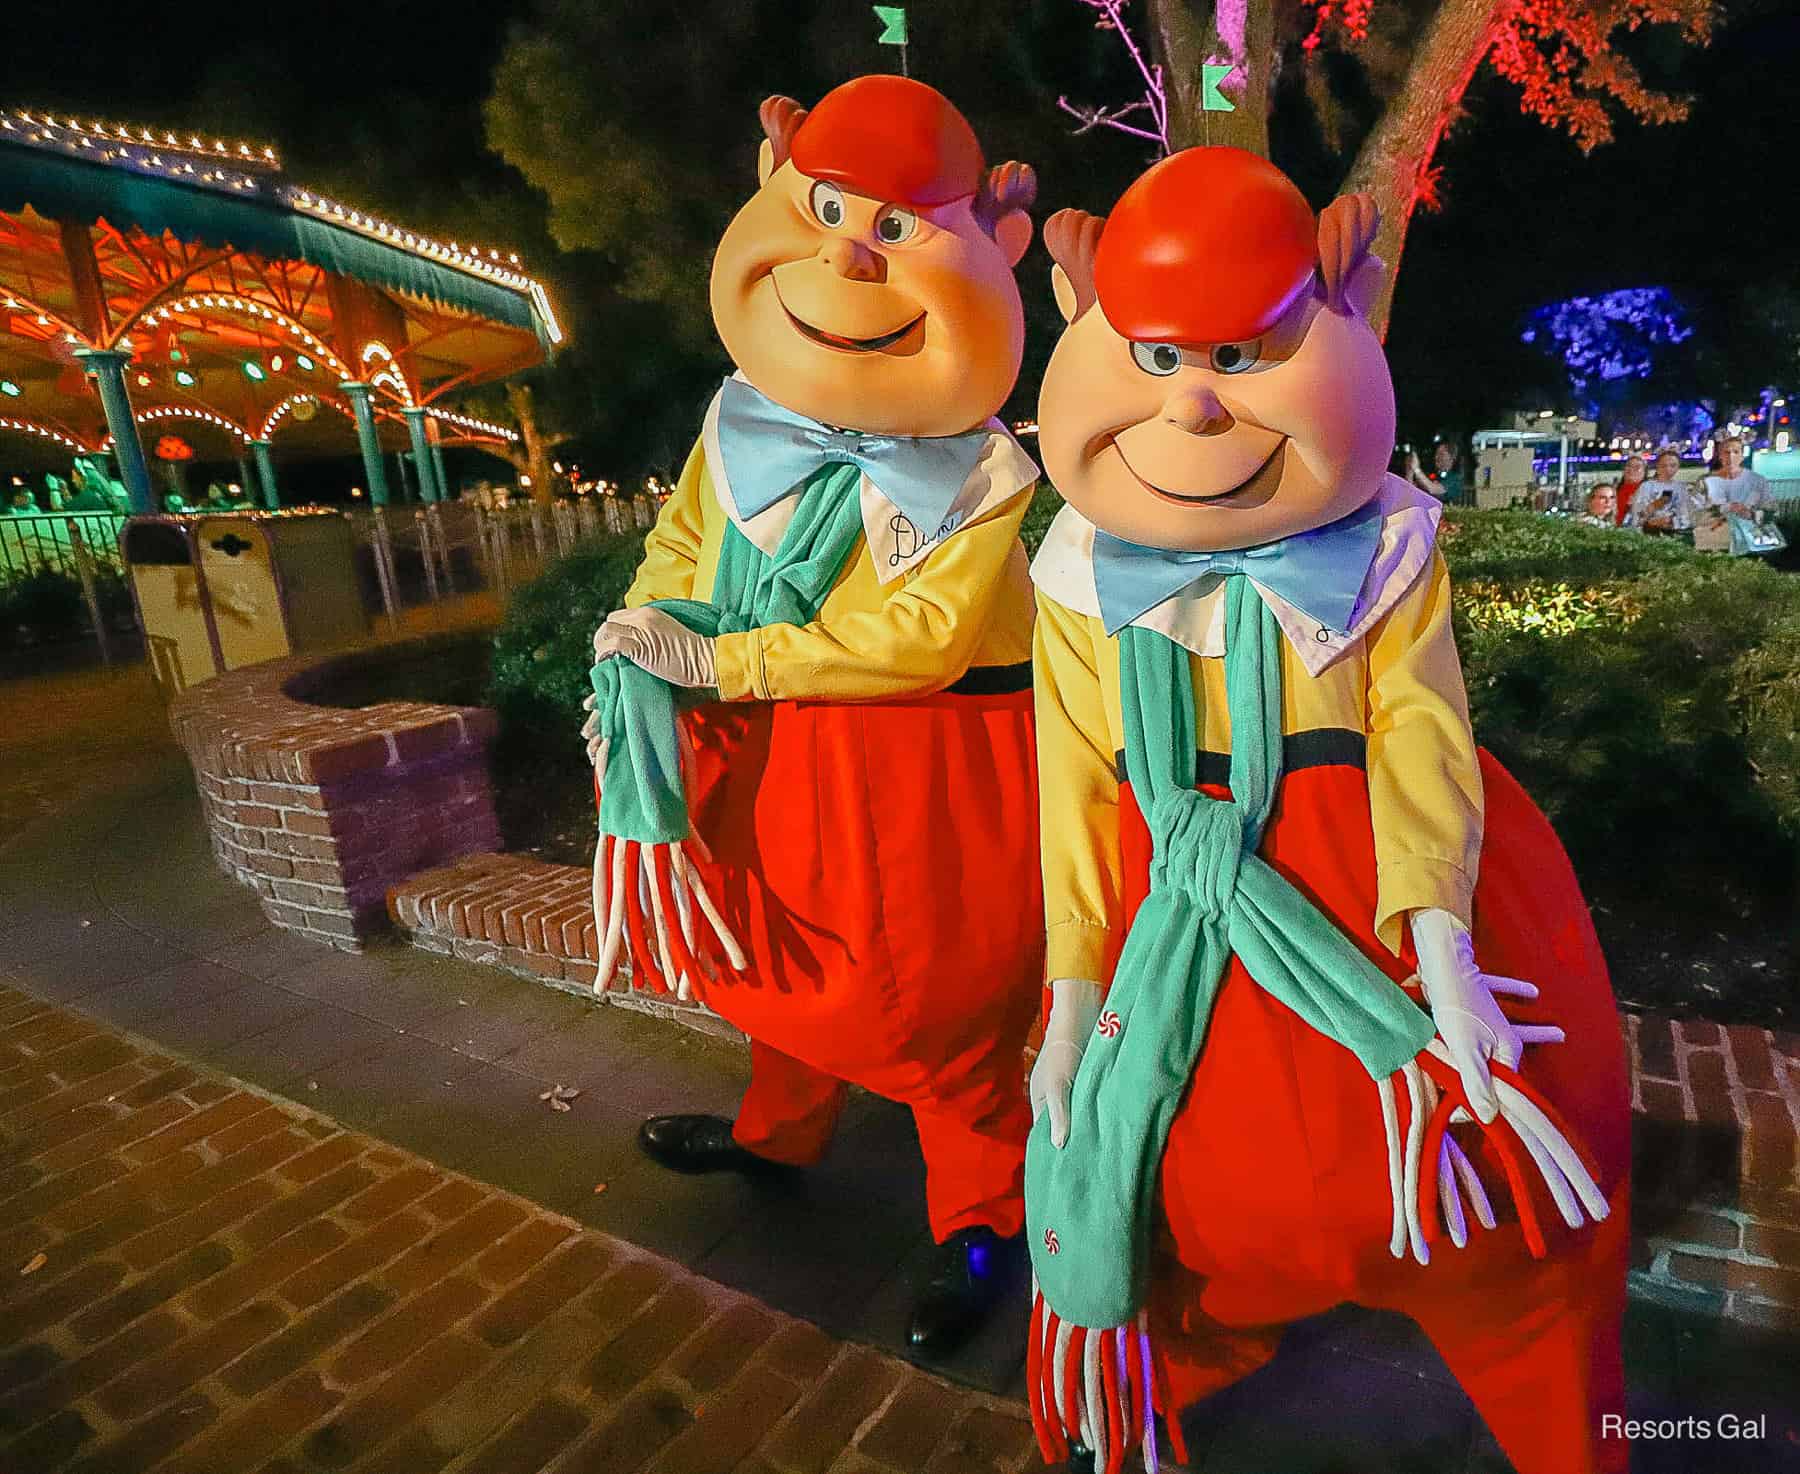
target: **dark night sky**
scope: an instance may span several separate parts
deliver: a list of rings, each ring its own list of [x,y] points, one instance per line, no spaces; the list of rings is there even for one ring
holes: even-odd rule
[[[1800,290],[1792,238],[1793,108],[1800,95],[1800,16],[1788,0],[1734,0],[1712,49],[1683,59],[1674,80],[1697,97],[1691,122],[1658,129],[1621,122],[1618,141],[1585,157],[1567,138],[1519,115],[1512,90],[1485,72],[1472,89],[1468,113],[1440,152],[1446,210],[1415,219],[1401,276],[1390,346],[1400,392],[1403,431],[1415,437],[1445,428],[1466,432],[1513,403],[1534,402],[1555,386],[1541,359],[1516,341],[1529,308],[1571,293],[1660,283],[1676,290],[1714,335],[1732,335],[1765,284]],[[509,20],[526,0],[475,7],[309,0],[305,5],[177,8],[164,23],[148,8],[14,2],[0,47],[0,96],[9,103],[244,134],[278,143],[293,173],[328,189],[345,177],[340,159],[356,158],[354,199],[382,213],[428,225],[479,211],[483,191],[505,181],[506,168],[481,149],[479,108]],[[845,25],[868,24],[865,4],[847,4]],[[1046,104],[1043,128],[1063,126]]]

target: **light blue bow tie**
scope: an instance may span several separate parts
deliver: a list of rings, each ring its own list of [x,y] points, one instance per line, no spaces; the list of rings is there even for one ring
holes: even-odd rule
[[[952,506],[987,445],[991,433],[985,428],[947,437],[903,437],[834,429],[779,405],[746,382],[735,378],[726,381],[721,394],[717,424],[719,445],[730,492],[740,517],[747,521],[797,489],[822,466],[834,463],[854,464],[929,539],[954,530],[945,525]]]
[[[1184,552],[1141,547],[1096,529],[1092,563],[1103,622],[1109,636],[1209,575],[1243,573],[1324,626],[1341,634],[1349,632],[1358,597],[1380,541],[1382,519],[1373,501],[1332,524],[1257,547],[1219,552]]]

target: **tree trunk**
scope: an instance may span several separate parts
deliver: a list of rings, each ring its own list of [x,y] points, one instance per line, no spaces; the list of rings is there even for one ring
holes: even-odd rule
[[[1161,66],[1166,92],[1171,150],[1209,144],[1238,146],[1266,158],[1269,153],[1268,126],[1269,97],[1276,63],[1274,0],[1148,0],[1147,26],[1152,60]],[[1220,89],[1235,110],[1207,112],[1203,106],[1204,64],[1231,62],[1235,69]]]
[[[507,401],[520,431],[522,452],[515,452],[507,458],[530,478],[529,491],[534,502],[549,504],[554,500],[553,472],[550,451],[566,437],[550,437],[542,431],[536,412],[534,397],[530,386],[511,382],[506,386]]]
[[[1365,192],[1375,197],[1382,219],[1373,250],[1388,266],[1386,283],[1369,317],[1378,334],[1385,337],[1399,267],[1412,212],[1432,185],[1431,167],[1435,151],[1458,111],[1472,76],[1494,42],[1510,0],[1442,0],[1420,38],[1401,86],[1364,143],[1343,187],[1343,193]]]

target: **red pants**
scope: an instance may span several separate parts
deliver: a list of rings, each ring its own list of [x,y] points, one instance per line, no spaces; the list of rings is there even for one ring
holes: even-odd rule
[[[1425,1329],[1521,1474],[1584,1474],[1625,1468],[1629,1452],[1622,1440],[1600,1440],[1601,1413],[1624,1411],[1619,1337],[1628,1247],[1628,1098],[1621,1035],[1604,963],[1572,870],[1548,823],[1508,774],[1483,752],[1487,837],[1474,903],[1475,956],[1486,971],[1536,982],[1542,995],[1533,1012],[1564,1027],[1568,1043],[1528,1048],[1524,1073],[1558,1108],[1586,1149],[1613,1212],[1602,1224],[1569,1231],[1537,1183],[1533,1192],[1550,1250],[1546,1260],[1531,1260],[1496,1157],[1464,1127],[1458,1131],[1500,1218],[1493,1232],[1471,1221],[1467,1248],[1440,1239],[1428,1267],[1390,1257],[1391,1203],[1377,1090],[1350,1052],[1311,1029],[1231,963],[1221,986],[1203,1053],[1168,1138],[1160,1184],[1162,1216],[1151,1303],[1163,1408],[1172,1414],[1259,1366],[1273,1354],[1282,1324],[1347,1301],[1409,1314]],[[1399,981],[1411,973],[1412,957],[1394,958],[1371,935],[1376,898],[1370,809],[1362,771],[1339,765],[1301,769],[1286,775],[1260,851]],[[1122,844],[1134,911],[1147,885],[1148,835],[1127,790],[1122,803]]]
[[[1023,1096],[1007,1090],[988,1119],[971,1122],[962,1110],[947,1110],[919,1100],[910,1103],[927,1169],[927,1204],[932,1236],[941,1243],[957,1230],[984,1225],[1007,1237],[1020,1231],[1023,1224],[1022,1184],[1024,1141],[1031,1120]],[[848,1091],[843,1081],[754,1041],[752,1081],[739,1109],[733,1136],[741,1145],[773,1161],[809,1166],[824,1154]]]
[[[747,981],[707,988],[706,1002],[755,1041],[752,1084],[738,1116],[737,1140],[764,1156],[797,1164],[817,1160],[830,1138],[848,1081],[912,1107],[925,1159],[932,1231],[941,1240],[962,1227],[985,1225],[1006,1236],[1021,1230],[1024,1145],[1030,1124],[1022,1058],[1041,990],[1043,939],[1031,694],[1025,690],[996,694],[941,694],[909,701],[852,704],[780,703],[707,708],[686,717],[695,755],[694,822],[717,861],[718,899],[750,956]]]

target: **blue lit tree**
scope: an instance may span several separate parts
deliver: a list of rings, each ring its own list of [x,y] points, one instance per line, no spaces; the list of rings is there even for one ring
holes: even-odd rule
[[[1571,297],[1534,310],[1521,337],[1523,342],[1540,347],[1560,362],[1573,395],[1591,415],[1635,397],[1644,380],[1666,379],[1671,357],[1665,350],[1688,340],[1695,334],[1684,308],[1665,287],[1644,287]]]

